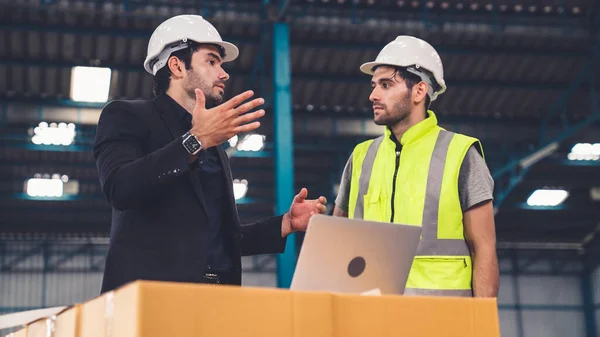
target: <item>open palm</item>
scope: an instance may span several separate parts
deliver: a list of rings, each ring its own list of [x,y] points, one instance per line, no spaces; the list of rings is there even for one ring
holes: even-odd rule
[[[294,198],[289,211],[291,232],[300,231],[306,231],[310,217],[315,214],[323,214],[326,210],[326,203],[327,201],[325,197],[321,196],[317,199],[313,199],[307,200],[308,192],[306,188],[303,188]]]

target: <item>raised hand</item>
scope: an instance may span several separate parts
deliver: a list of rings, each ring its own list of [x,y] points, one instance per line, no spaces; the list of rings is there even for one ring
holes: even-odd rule
[[[288,213],[286,213],[282,222],[282,236],[286,236],[291,233],[298,231],[306,231],[310,218],[312,215],[325,213],[327,200],[324,196],[321,196],[317,199],[306,199],[308,196],[308,192],[306,188],[302,188],[300,192],[294,197]]]
[[[254,120],[264,116],[265,112],[263,109],[250,113],[246,114],[245,113],[265,103],[263,98],[258,98],[244,104],[241,104],[254,95],[253,91],[247,91],[234,97],[228,101],[218,106],[211,109],[206,109],[205,100],[205,96],[200,89],[195,89],[196,103],[192,116],[192,128],[189,132],[198,138],[204,148],[220,145],[234,136],[240,133],[249,132],[256,129],[260,126],[260,122]]]

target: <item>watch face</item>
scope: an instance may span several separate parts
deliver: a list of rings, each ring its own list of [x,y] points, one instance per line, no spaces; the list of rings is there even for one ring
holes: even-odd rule
[[[192,136],[190,136],[185,139],[183,143],[184,146],[188,152],[193,154],[201,148],[201,144]]]

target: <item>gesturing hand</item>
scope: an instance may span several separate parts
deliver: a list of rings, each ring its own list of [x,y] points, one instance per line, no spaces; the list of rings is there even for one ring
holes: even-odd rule
[[[308,193],[307,188],[302,188],[300,192],[293,199],[289,212],[286,213],[282,221],[282,237],[284,237],[291,233],[298,231],[306,231],[310,218],[315,214],[321,214],[325,213],[327,200],[323,195],[316,199],[311,200],[307,199]]]
[[[238,134],[255,130],[260,126],[259,122],[255,120],[263,116],[265,113],[263,109],[247,114],[241,115],[265,103],[263,98],[258,98],[241,105],[240,104],[254,95],[253,91],[247,91],[234,97],[228,101],[218,106],[211,109],[206,109],[205,104],[205,96],[200,89],[195,89],[196,104],[192,114],[192,129],[189,131],[198,138],[202,144],[203,148],[207,148],[221,144]]]

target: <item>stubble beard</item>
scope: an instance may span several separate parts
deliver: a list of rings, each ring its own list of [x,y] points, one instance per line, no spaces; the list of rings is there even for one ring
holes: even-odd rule
[[[192,69],[188,69],[189,81],[187,86],[186,91],[191,98],[196,99],[195,89],[200,89],[205,96],[207,105],[217,105],[222,102],[223,98],[222,95],[216,94],[213,92],[214,84],[206,82],[198,75],[193,72]]]
[[[405,120],[411,114],[411,109],[410,92],[401,101],[394,104],[391,110],[388,111],[387,106],[382,106],[386,114],[378,118],[374,119],[375,124],[379,125],[383,125],[391,128]]]

